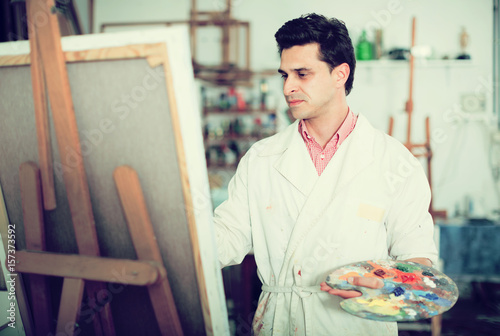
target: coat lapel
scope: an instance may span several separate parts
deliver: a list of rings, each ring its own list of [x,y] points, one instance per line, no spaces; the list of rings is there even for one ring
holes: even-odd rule
[[[287,249],[284,262],[279,277],[279,283],[283,286],[285,281],[289,262],[298,246],[303,239],[314,225],[319,221],[327,208],[333,200],[351,180],[369,165],[373,160],[373,139],[375,131],[365,118],[360,114],[355,128],[348,138],[344,141],[333,157],[316,183],[310,184],[311,190],[302,210],[295,224]],[[296,167],[292,166],[288,170],[296,169]],[[289,176],[294,176],[291,172],[287,172]],[[312,163],[310,156],[308,161]],[[302,186],[303,190],[308,187]],[[286,159],[292,161],[291,157]]]
[[[281,153],[281,155],[274,165],[274,168],[292,185],[305,196],[309,195],[318,179],[318,175],[302,138],[298,130],[298,120],[285,130],[271,147],[260,153],[260,156],[273,155]]]

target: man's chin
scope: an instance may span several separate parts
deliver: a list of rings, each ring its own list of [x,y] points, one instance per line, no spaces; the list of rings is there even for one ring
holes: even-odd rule
[[[296,119],[306,119],[307,115],[307,112],[301,109],[296,109],[292,108],[290,109],[292,116]]]

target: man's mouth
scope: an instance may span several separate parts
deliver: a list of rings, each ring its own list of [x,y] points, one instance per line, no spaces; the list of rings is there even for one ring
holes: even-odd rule
[[[290,100],[288,103],[289,106],[291,107],[296,106],[302,103],[303,101],[304,100],[295,99],[294,100]]]

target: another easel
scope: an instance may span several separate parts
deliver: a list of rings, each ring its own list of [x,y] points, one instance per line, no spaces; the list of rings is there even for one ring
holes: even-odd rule
[[[416,144],[412,142],[411,137],[413,106],[413,89],[414,67],[414,56],[410,51],[410,69],[409,92],[409,98],[406,103],[405,110],[407,113],[407,128],[405,146],[414,156],[418,158],[422,157],[426,158],[427,166],[427,177],[432,191],[432,171],[431,167],[432,153],[430,141],[430,120],[427,116],[425,120],[426,136],[425,143]],[[433,208],[432,199],[429,207],[429,211],[434,218],[446,218],[447,215],[445,210],[436,210]],[[416,18],[412,18],[412,36],[411,47],[415,47]],[[388,134],[393,135],[394,118],[391,116],[389,120],[389,125]]]
[[[84,287],[90,299],[107,292],[103,282],[114,282],[147,287],[160,330],[163,335],[182,335],[181,326],[162,260],[149,217],[137,174],[132,168],[123,166],[116,169],[114,175],[115,182],[136,253],[139,261],[99,257],[99,248],[76,122],[65,61],[61,46],[61,37],[57,20],[54,0],[41,1],[27,0],[27,7],[31,50],[33,87],[34,93],[40,161],[42,168],[42,180],[37,165],[26,161],[20,168],[20,178],[27,249],[32,251],[18,251],[16,255],[16,271],[40,276],[30,276],[32,292],[40,296],[33,300],[33,312],[36,334],[45,335],[51,331],[51,321],[49,305],[49,292],[43,276],[55,276],[64,277],[57,327],[57,333],[73,334],[78,318]],[[44,252],[44,237],[42,195],[45,209],[54,209],[56,205],[53,196],[53,184],[50,180],[52,173],[50,164],[51,160],[47,115],[44,78],[51,105],[58,146],[62,164],[70,167],[63,176],[78,248],[80,255],[57,254]],[[94,319],[94,330],[96,335],[115,335],[110,306],[107,302],[103,307],[91,307],[98,313]],[[117,279],[109,271],[119,268],[129,277]],[[77,153],[80,160],[69,162],[71,154]],[[48,19],[38,26],[36,18],[42,16]]]
[[[411,51],[410,54],[410,69],[409,92],[409,98],[406,103],[405,110],[407,113],[407,134],[406,141],[404,144],[413,155],[418,158],[422,157],[426,158],[427,166],[427,176],[432,193],[432,166],[431,168],[432,153],[430,141],[430,118],[426,117],[425,121],[426,135],[425,143],[417,144],[412,142],[411,136],[413,105],[413,88],[414,66],[414,57]],[[432,336],[441,336],[442,320],[442,315],[438,315],[431,318],[431,330]],[[432,197],[429,207],[429,212],[433,218],[446,218],[447,216],[446,210],[436,210],[433,208]],[[416,21],[415,16],[412,20],[412,26],[411,49],[415,46]],[[393,132],[394,120],[391,115],[389,122],[389,127],[388,134],[392,136]]]

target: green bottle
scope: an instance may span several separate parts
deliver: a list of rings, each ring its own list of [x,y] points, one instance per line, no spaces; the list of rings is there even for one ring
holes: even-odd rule
[[[372,43],[369,42],[366,37],[366,32],[367,31],[363,30],[360,38],[356,48],[356,55],[358,60],[372,60],[373,58],[373,48]]]

